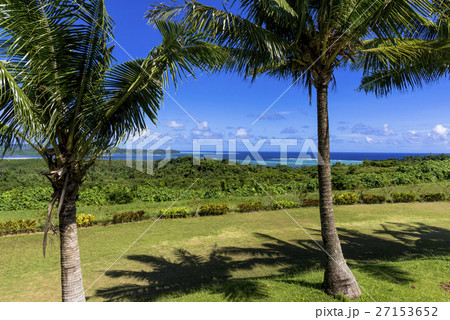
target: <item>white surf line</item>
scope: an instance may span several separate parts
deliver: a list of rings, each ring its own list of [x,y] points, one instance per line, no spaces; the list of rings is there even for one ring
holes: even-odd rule
[[[270,197],[284,212],[288,217],[292,219],[297,226],[322,250],[329,257],[348,275],[350,276],[350,274],[332,257],[323,247],[320,243],[316,240],[305,230],[303,226],[298,223],[272,196],[252,177],[252,180]],[[355,278],[354,282],[375,302],[377,302],[362,286],[357,283],[356,278]]]
[[[84,293],[86,293],[104,276],[124,255],[142,238],[159,220],[168,210],[182,198],[186,192],[192,188],[192,186],[201,178],[197,178],[176,200],[151,224],[130,246],[105,270],[85,291]]]

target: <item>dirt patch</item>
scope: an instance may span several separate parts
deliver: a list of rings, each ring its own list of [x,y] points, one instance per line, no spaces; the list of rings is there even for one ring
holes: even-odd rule
[[[440,282],[440,286],[446,291],[449,292],[450,290],[450,283]]]

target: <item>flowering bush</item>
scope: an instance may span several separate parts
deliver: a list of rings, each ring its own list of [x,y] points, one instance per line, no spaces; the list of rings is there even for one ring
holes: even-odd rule
[[[78,227],[87,227],[92,226],[92,225],[95,221],[96,220],[94,215],[90,214],[79,214],[81,215],[77,215],[76,222]]]
[[[9,221],[0,223],[0,235],[14,234],[35,232],[36,230],[36,220],[13,220]]]
[[[368,194],[366,195],[362,195],[360,198],[361,202],[365,204],[375,204],[384,203],[386,200],[385,196],[372,194]]]
[[[132,212],[126,212],[118,214],[115,214],[113,217],[113,223],[117,224],[118,223],[130,222],[137,221],[141,221],[145,218],[143,217],[145,213],[145,212],[141,210],[142,211]]]
[[[230,207],[228,205],[224,204],[206,204],[201,206],[200,205],[199,215],[201,216],[214,215],[221,215],[225,214],[230,211]]]
[[[189,214],[189,210],[185,207],[173,207],[169,209],[161,209],[160,212],[160,216],[161,214],[163,218],[184,218],[190,216],[192,216],[192,214]]]
[[[272,210],[279,210],[282,208],[286,209],[293,208],[298,208],[299,206],[299,204],[295,202],[291,201],[280,200],[272,204]]]
[[[340,205],[350,205],[354,204],[358,202],[358,198],[357,194],[348,192],[350,193],[336,194],[333,197],[333,199],[335,204]]]
[[[247,202],[249,203],[244,203],[238,204],[238,208],[240,212],[245,212],[258,211],[263,210],[263,206],[261,202]]]

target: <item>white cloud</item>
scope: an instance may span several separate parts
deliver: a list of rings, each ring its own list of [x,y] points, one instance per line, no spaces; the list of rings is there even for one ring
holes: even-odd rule
[[[439,135],[439,136],[446,137],[449,131],[449,129],[440,124],[438,124],[433,128],[433,132]]]
[[[367,137],[365,138],[368,143],[371,143],[375,140],[369,137]]]
[[[236,136],[241,137],[246,137],[248,134],[246,129],[242,128],[241,128],[237,130]]]
[[[169,121],[167,124],[168,127],[173,128],[179,128],[184,127],[184,124],[183,123],[179,123],[175,121]]]
[[[351,132],[352,133],[364,135],[379,136],[393,136],[398,134],[393,130],[389,128],[389,124],[384,124],[383,129],[377,128],[375,128],[367,124],[361,123],[357,123],[352,127]],[[344,127],[339,127],[340,130],[343,131]]]
[[[199,130],[204,131],[209,130],[208,126],[208,122],[206,121],[202,121],[204,122],[199,123],[198,128]]]
[[[193,135],[199,137],[208,137],[212,136],[212,133],[209,127],[208,126],[208,122],[206,121],[202,121],[204,122],[199,123],[197,127],[197,129],[193,129],[192,132]]]
[[[195,136],[204,137],[210,137],[214,134],[213,133],[209,131],[193,130],[192,132]]]
[[[448,144],[450,141],[450,129],[441,124],[439,124],[430,130],[408,130],[403,136],[407,143],[421,144],[433,145],[440,144]]]
[[[191,137],[196,139],[199,138],[221,138],[223,137],[223,133],[213,132],[209,127],[209,125],[207,121],[202,121],[204,122],[199,123],[197,127],[197,129],[193,129],[191,132]]]
[[[388,136],[390,135],[394,135],[396,134],[395,131],[389,128],[389,124],[384,124],[384,135]]]

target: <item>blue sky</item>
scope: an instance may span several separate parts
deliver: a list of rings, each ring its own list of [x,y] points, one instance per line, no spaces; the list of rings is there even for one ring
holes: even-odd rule
[[[293,87],[274,104],[273,104],[289,87],[290,83],[262,77],[251,83],[231,74],[199,74],[196,79],[190,78],[184,81],[176,92],[172,89],[167,90],[172,97],[167,96],[158,117],[159,123],[156,127],[149,122],[149,129],[171,137],[170,144],[174,150],[192,150],[192,139],[199,138],[224,139],[249,139],[254,143],[259,139],[288,138],[302,140],[316,137],[315,93],[310,106],[307,91],[300,87]],[[402,152],[433,153],[450,152],[450,101],[449,96],[450,80],[442,80],[435,84],[403,94],[396,92],[387,97],[381,98],[355,91],[360,81],[360,73],[341,70],[336,73],[337,85],[336,89],[330,92],[329,100],[331,151],[338,152]],[[120,63],[134,57],[145,57],[151,48],[159,44],[161,37],[155,28],[146,24],[144,14],[152,0],[133,0],[124,5],[124,1],[107,0],[107,10],[116,22],[115,36],[117,43],[114,53]],[[269,140],[263,146],[262,150],[276,150],[280,147],[270,146]],[[273,103],[269,111],[253,125],[251,124]],[[211,5],[218,5],[222,2],[207,0],[202,2]],[[298,151],[300,147],[292,146],[288,151]],[[242,144],[238,144],[238,150],[245,150]],[[227,141],[223,146],[227,149]]]

